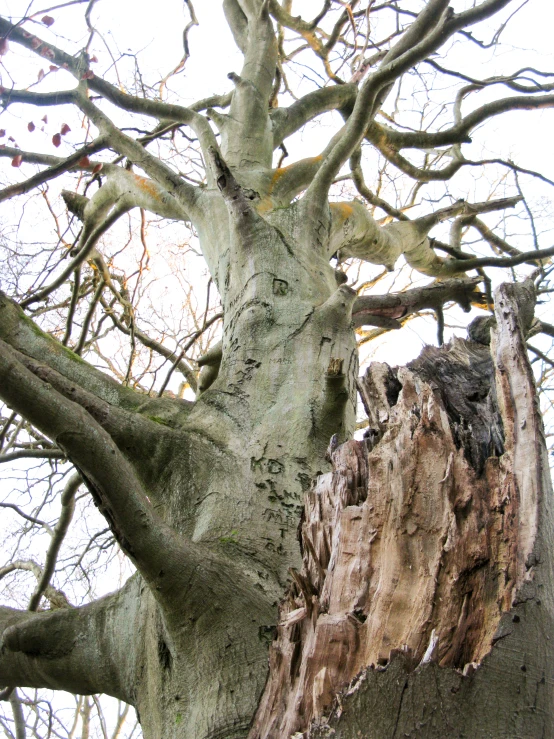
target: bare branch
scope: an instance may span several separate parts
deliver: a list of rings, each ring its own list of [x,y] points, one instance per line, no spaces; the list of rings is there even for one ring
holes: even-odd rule
[[[481,277],[469,279],[455,279],[435,282],[431,285],[420,288],[414,288],[397,294],[359,296],[354,303],[353,312],[353,319],[355,327],[360,327],[366,325],[381,325],[372,319],[382,317],[396,320],[425,309],[440,310],[447,302],[456,302],[467,312],[474,302],[481,307],[484,301],[484,295],[475,288],[481,281]]]
[[[73,169],[86,170],[91,171],[96,164],[92,163],[86,164],[82,163],[83,159],[106,148],[107,142],[105,138],[101,137],[93,142],[84,146],[68,157],[29,178],[23,182],[17,183],[0,190],[0,202],[15,196],[27,193],[36,187],[56,177],[65,172]],[[29,153],[25,152],[19,152],[16,156],[22,156],[22,161],[29,161],[30,157]]]
[[[61,502],[62,510],[58,521],[52,533],[52,537],[46,557],[44,566],[36,588],[31,597],[28,608],[29,611],[36,611],[44,594],[49,586],[56,565],[58,554],[72,519],[75,507],[75,496],[79,487],[82,483],[82,479],[79,473],[74,473],[67,482],[61,496]]]
[[[0,684],[9,686],[40,687],[75,692],[83,695],[104,692],[132,704],[135,699],[132,687],[136,678],[137,645],[135,640],[137,612],[133,605],[141,586],[140,579],[136,577],[131,579],[121,591],[81,608],[71,609],[65,608],[39,613],[31,613],[4,607],[0,608],[0,631],[3,635],[3,648],[0,657]]]
[[[5,454],[0,454],[0,464],[14,461],[20,459],[65,459],[66,455],[63,451],[56,449],[45,449],[42,448],[38,449],[34,449],[18,450],[18,451]]]

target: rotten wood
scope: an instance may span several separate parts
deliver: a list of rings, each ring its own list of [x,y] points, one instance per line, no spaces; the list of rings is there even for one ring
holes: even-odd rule
[[[425,669],[446,668],[461,676],[470,676],[505,634],[500,622],[517,601],[517,594],[532,577],[539,558],[534,554],[538,528],[538,505],[547,482],[535,390],[517,320],[517,300],[510,302],[507,286],[499,297],[492,355],[488,347],[459,339],[442,349],[428,348],[410,367],[393,370],[382,364],[373,364],[359,383],[372,430],[367,441],[349,441],[330,452],[333,471],[320,476],[306,495],[300,537],[303,563],[281,604],[278,631],[270,651],[270,676],[248,739],[271,739],[302,735],[332,712],[340,718],[340,694],[359,676],[385,670],[398,658],[406,675]]]

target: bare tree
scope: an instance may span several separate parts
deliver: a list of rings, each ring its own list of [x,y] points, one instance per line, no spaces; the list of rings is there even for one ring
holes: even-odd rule
[[[5,224],[0,312],[0,398],[6,403],[0,434],[0,463],[41,465],[17,468],[18,495],[6,493],[1,506],[19,523],[10,559],[0,571],[11,592],[27,572],[34,578],[31,593],[0,609],[0,684],[13,712],[5,733],[23,738],[33,718],[43,723],[38,697],[19,700],[17,688],[64,690],[78,695],[74,720],[63,735],[88,734],[97,693],[134,705],[145,737],[242,737],[553,736],[551,505],[545,439],[525,343],[540,366],[539,384],[548,394],[552,365],[547,346],[554,329],[534,305],[548,300],[554,247],[542,245],[549,208],[539,198],[554,182],[502,152],[473,159],[474,138],[500,115],[554,107],[554,74],[529,65],[500,73],[491,54],[523,6],[509,0],[392,2],[326,0],[313,18],[304,18],[290,0],[224,0],[221,10],[242,57],[242,70],[227,74],[232,89],[185,106],[177,92],[199,18],[188,0],[182,60],[161,79],[106,43],[95,0],[76,0],[14,18],[0,18],[3,113],[26,121],[27,135],[44,134],[65,156],[17,147],[14,118],[1,133],[11,139],[0,151],[13,176],[0,193],[23,211],[16,230]],[[438,348],[429,347],[406,369],[375,363],[359,378],[358,349],[428,313],[436,320]],[[80,583],[78,606],[66,592],[89,560],[121,551],[137,570],[117,592],[96,599],[93,585]],[[485,311],[469,327],[469,339],[443,343],[451,321],[474,307]],[[307,131],[322,145],[319,154],[285,164],[296,137]],[[61,558],[78,511],[97,521]],[[77,45],[54,30],[83,3]],[[460,64],[459,45],[483,60],[481,77]],[[364,441],[353,441],[359,392],[367,414]],[[27,540],[38,531],[49,540],[36,557]],[[120,707],[113,736],[118,736],[127,713]],[[493,290],[499,272],[513,283]],[[469,172],[479,172],[480,186],[469,186]],[[110,61],[100,75],[102,52]]]

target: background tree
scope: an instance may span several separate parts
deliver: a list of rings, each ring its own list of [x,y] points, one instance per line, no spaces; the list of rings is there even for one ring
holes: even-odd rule
[[[6,564],[0,571],[9,604],[1,609],[0,683],[13,712],[2,724],[14,737],[34,733],[86,734],[96,699],[80,698],[71,721],[15,688],[66,690],[84,696],[106,693],[135,707],[146,737],[285,736],[308,730],[374,736],[552,735],[550,620],[551,592],[545,448],[522,337],[529,338],[545,391],[553,370],[547,347],[554,327],[534,314],[534,303],[549,298],[552,246],[544,247],[552,180],[513,158],[503,140],[487,140],[494,120],[524,110],[527,120],[554,105],[554,75],[530,61],[509,69],[509,58],[494,53],[526,8],[508,0],[400,2],[332,2],[295,8],[290,0],[231,0],[202,13],[187,0],[182,59],[168,74],[142,66],[140,52],[122,53],[107,39],[99,4],[74,2],[0,19],[6,178],[0,197],[13,203],[16,227],[5,216],[0,307],[0,396],[4,403],[0,462],[16,465],[1,504],[12,517]],[[492,353],[488,347],[492,316],[471,325],[471,342],[425,352],[407,371],[374,365],[359,382],[358,347],[375,347],[383,335],[429,314],[436,318],[438,344],[471,306],[496,314]],[[188,103],[186,84],[196,32],[214,35],[223,16],[240,52],[240,74],[230,69],[223,93]],[[137,571],[111,596],[87,578],[90,565],[130,575],[129,561]],[[365,442],[347,442],[355,430],[358,388],[367,411]],[[337,693],[370,664],[357,686],[335,704]],[[521,284],[492,294],[501,277]],[[126,709],[120,708],[113,734],[121,733]],[[305,500],[300,546],[296,533]]]

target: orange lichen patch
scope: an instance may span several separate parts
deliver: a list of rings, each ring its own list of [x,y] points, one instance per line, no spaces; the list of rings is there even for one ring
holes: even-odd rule
[[[257,206],[256,211],[261,215],[265,214],[269,212],[274,209],[275,205],[273,199],[267,196],[261,200]]]
[[[272,177],[270,185],[270,190],[272,190],[275,185],[285,174],[293,165],[288,165],[290,166],[278,168],[273,171]]]
[[[278,168],[272,171],[268,185],[266,194],[257,207],[258,213],[265,213],[277,206],[281,204],[279,200],[280,196],[284,198],[294,190],[295,185],[298,181],[298,177],[302,178],[313,169],[313,175],[318,170],[314,166],[324,158],[321,154],[316,156],[304,159],[287,166]],[[276,199],[271,196],[276,195]]]
[[[257,207],[258,213],[263,214],[272,210],[275,206],[275,202],[271,196],[276,186],[288,173],[294,165],[288,165],[290,166],[278,168],[273,170],[266,195],[260,202]]]
[[[157,200],[161,200],[161,195],[159,189],[155,183],[151,180],[147,178],[134,174],[133,175],[134,179],[138,187],[144,192],[151,197]]]
[[[343,222],[347,220],[354,215],[354,209],[352,205],[348,203],[344,202],[334,202],[330,204],[331,212],[334,218],[338,218]]]

